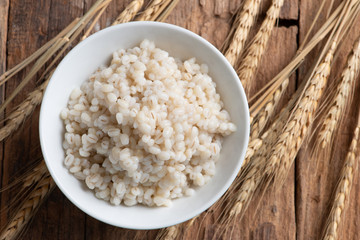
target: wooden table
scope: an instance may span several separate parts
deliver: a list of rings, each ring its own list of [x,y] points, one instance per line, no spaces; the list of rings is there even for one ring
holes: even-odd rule
[[[353,110],[347,113],[345,122],[340,128],[341,134],[336,138],[333,157],[329,159],[319,159],[317,163],[308,156],[312,146],[302,149],[283,186],[272,188],[264,193],[264,197],[253,201],[243,219],[235,225],[233,239],[317,239],[321,234],[331,201],[331,195],[335,185],[352,136],[360,94],[356,94]],[[40,0],[36,1],[24,0],[0,0],[0,73],[10,68],[32,53],[57,34],[75,18],[82,15],[92,4],[95,0]],[[86,215],[65,198],[58,188],[51,195],[40,209],[23,238],[28,239],[132,239],[136,236],[142,239],[154,239],[157,231],[135,231],[113,227],[98,221]],[[273,32],[264,57],[261,62],[251,94],[258,90],[288,63],[301,43],[320,5],[320,1],[302,0],[304,1],[285,0],[279,21]],[[223,42],[231,25],[231,18],[242,0],[182,0],[168,18],[167,22],[184,27],[200,35],[219,48]],[[5,187],[15,180],[16,174],[35,160],[41,158],[38,133],[38,120],[39,110],[37,109],[18,131],[0,144],[1,166],[1,186]],[[339,239],[360,239],[360,201],[358,197],[360,193],[359,174],[355,176],[350,201],[347,205],[346,215],[339,227]],[[360,21],[357,21],[345,40],[343,47],[333,68],[332,78],[338,76],[353,42],[360,33]],[[292,77],[290,86],[284,100],[286,102],[304,77],[318,51],[314,51]],[[113,20],[131,0],[113,0],[97,27],[103,28]],[[11,213],[7,208],[14,199],[14,191],[5,191],[1,196],[1,204],[2,212],[0,226],[4,226]],[[3,99],[11,93],[24,77],[23,72],[0,89],[0,98]],[[200,232],[200,239],[209,239],[217,226],[213,218],[207,218],[203,228]],[[37,84],[34,79],[16,98],[6,110],[5,114],[12,108],[21,102]],[[182,239],[196,239],[198,222],[194,227],[188,230]],[[262,11],[257,21],[259,26],[271,1],[265,0],[262,4]],[[323,13],[315,25],[316,30],[324,21],[327,13]]]

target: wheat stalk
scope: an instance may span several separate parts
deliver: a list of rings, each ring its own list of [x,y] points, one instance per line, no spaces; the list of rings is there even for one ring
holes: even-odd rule
[[[48,174],[42,178],[37,184],[34,189],[29,195],[20,207],[8,225],[5,227],[0,236],[0,240],[12,240],[17,238],[23,230],[26,225],[34,215],[43,202],[55,187],[55,184],[48,172]]]
[[[289,83],[289,78],[287,78],[276,91],[272,94],[270,99],[265,105],[261,111],[260,111],[256,117],[252,116],[253,120],[252,125],[251,139],[256,139],[264,128],[266,124],[274,112],[275,108],[279,102],[281,98],[281,97],[285,92]]]
[[[96,13],[109,3],[112,0],[97,0],[94,4],[86,14],[76,23],[74,27],[69,30],[63,37],[56,39],[55,43],[46,50],[44,54],[42,54],[34,64],[27,75],[25,77],[13,92],[8,96],[4,102],[0,107],[0,112],[3,112],[6,107],[15,97],[27,84],[37,73],[52,56],[60,49],[65,46],[69,45],[70,38],[74,35],[79,34],[81,31]]]
[[[281,8],[285,0],[273,0],[271,5],[267,12],[266,18],[264,20],[259,30],[255,36],[251,44],[248,49],[247,55],[241,63],[238,71],[240,79],[244,85],[250,82],[253,78],[255,74],[257,68],[262,56],[265,51],[269,38],[274,27],[276,19],[277,19],[280,13]]]
[[[335,130],[340,123],[342,114],[351,99],[356,79],[359,73],[360,59],[360,38],[355,43],[353,47],[352,54],[348,58],[347,65],[344,69],[341,75],[341,80],[337,87],[337,90],[335,95],[332,99],[329,104],[329,110],[324,119],[322,125],[321,129],[318,136],[318,142],[321,146],[321,148],[325,148],[330,142],[334,134]]]
[[[172,1],[168,0],[153,0],[149,6],[134,20],[139,21],[145,21],[154,20],[158,17],[161,12],[160,9],[163,8],[164,8]]]
[[[157,17],[157,18],[153,20],[155,21],[164,22],[175,7],[178,4],[179,0],[172,0],[161,12]]]
[[[345,210],[345,204],[348,199],[349,198],[354,176],[357,172],[358,165],[357,152],[358,143],[359,139],[360,123],[360,119],[358,119],[358,123],[355,129],[352,141],[346,157],[345,162],[340,175],[338,183],[336,187],[335,196],[334,200],[332,204],[330,213],[327,219],[323,237],[322,239],[327,240],[333,240],[337,239],[337,232],[339,224],[340,224],[342,215]]]
[[[107,2],[106,3],[102,8],[97,14],[86,31],[83,35],[81,39],[81,41],[88,37],[90,33],[106,9],[111,2],[111,1]],[[65,51],[65,49],[67,49],[68,46],[67,46],[62,49],[64,49],[63,51]],[[59,53],[58,56],[60,56]],[[76,35],[75,38],[77,37]],[[54,60],[53,62],[55,62]]]
[[[116,25],[121,23],[125,23],[131,21],[134,17],[139,11],[142,7],[144,2],[143,0],[135,0],[131,2],[125,9],[116,19],[112,24],[112,25]]]
[[[235,66],[242,51],[251,28],[254,25],[256,16],[258,15],[260,6],[261,0],[246,0],[243,6],[238,9],[236,17],[231,29],[230,33],[225,41],[223,48],[226,48],[225,56],[231,64],[233,66]]]
[[[39,57],[56,42],[57,39],[64,37],[67,32],[69,31],[79,22],[80,18],[77,18],[71,23],[56,36],[28,57],[12,68],[8,70],[0,76],[0,85],[2,85],[10,79],[16,74],[27,66],[33,61]]]

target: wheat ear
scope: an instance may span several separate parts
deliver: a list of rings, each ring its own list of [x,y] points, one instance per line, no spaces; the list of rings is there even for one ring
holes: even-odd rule
[[[300,98],[299,102],[293,111],[287,124],[283,132],[279,137],[276,143],[272,149],[270,155],[271,156],[265,169],[265,173],[277,180],[283,180],[287,175],[288,170],[292,164],[295,157],[303,141],[307,134],[309,126],[311,125],[320,99],[327,82],[330,73],[333,56],[337,46],[335,39],[332,43],[330,48],[321,63],[315,69],[314,74],[304,92],[303,96]]]
[[[153,0],[149,6],[134,20],[139,21],[148,21],[154,19],[159,15],[161,11],[159,11],[161,7],[165,7],[171,2],[168,0]]]
[[[12,240],[17,238],[23,230],[26,225],[35,214],[43,202],[55,187],[55,183],[54,182],[48,172],[48,174],[41,179],[33,190],[26,199],[10,222],[1,233],[0,238],[2,240]]]
[[[263,170],[266,165],[267,161],[266,157],[271,148],[276,141],[278,136],[283,129],[288,120],[291,110],[298,99],[304,87],[303,83],[292,97],[286,106],[282,108],[282,109],[268,129],[258,137],[251,141],[247,150],[244,162],[238,176],[227,192],[220,200],[221,204],[225,206],[223,214],[220,217],[220,222],[225,228],[229,226],[231,222],[235,220],[238,216],[242,218],[251,200],[254,196],[261,183],[261,180],[263,176]],[[225,204],[225,199],[229,199],[229,202]]]
[[[260,61],[264,53],[270,36],[275,24],[275,22],[278,17],[280,13],[281,8],[285,0],[273,0],[271,5],[267,12],[266,18],[264,20],[259,30],[255,36],[250,46],[249,45],[248,51],[246,56],[241,63],[238,71],[240,79],[245,86],[248,83],[252,80],[254,76]]]
[[[358,119],[358,123],[354,133],[352,141],[346,157],[345,162],[340,175],[339,181],[336,187],[334,200],[332,204],[330,213],[327,219],[323,237],[324,240],[333,240],[337,239],[337,232],[339,224],[340,224],[342,215],[345,210],[345,204],[349,197],[353,181],[353,177],[357,172],[358,165],[357,152],[358,143],[359,139],[360,123],[360,119]]]
[[[113,23],[112,25],[116,25],[122,23],[128,22],[132,20],[142,7],[144,2],[143,0],[135,0],[131,2],[116,19]]]
[[[318,141],[321,147],[321,148],[325,148],[330,142],[334,134],[335,130],[339,124],[342,115],[351,98],[356,80],[359,73],[360,59],[360,38],[355,43],[353,47],[352,54],[349,56],[346,67],[344,69],[341,76],[341,82],[338,84],[336,94],[332,99],[329,106],[329,110],[325,117],[320,131],[318,137]]]
[[[235,66],[242,51],[251,28],[254,25],[256,16],[258,15],[260,6],[261,0],[246,0],[242,7],[239,8],[233,24],[230,33],[225,41],[223,48],[227,48],[226,53],[225,51],[225,56],[232,66]]]
[[[272,145],[279,133],[285,125],[289,115],[289,111],[296,100],[296,97],[299,95],[298,92],[294,94],[294,98],[290,100],[288,105],[284,107],[267,131],[257,138],[252,140],[249,145],[244,162],[238,176],[227,192],[225,194],[219,201],[220,205],[224,206],[222,215],[220,215],[220,222],[224,229],[225,229],[232,224],[229,224],[239,216],[241,219],[261,183],[263,173],[262,169],[266,162],[266,158],[263,157],[266,153],[270,151]],[[218,236],[218,232],[214,234]],[[227,199],[227,204],[225,201]]]
[[[289,78],[288,78],[283,81],[283,82],[279,88],[272,94],[269,100],[258,114],[256,117],[251,117],[254,119],[252,123],[252,126],[251,139],[256,139],[264,128],[266,124],[274,112],[275,108],[279,102],[282,96],[285,92],[289,83]]]
[[[6,123],[3,127],[0,128],[0,141],[4,140],[7,137],[15,131],[25,120],[34,110],[41,102],[42,101],[43,93],[47,85],[49,80],[44,81],[41,85],[28,95],[28,97],[20,104],[18,106],[7,118],[8,119]]]

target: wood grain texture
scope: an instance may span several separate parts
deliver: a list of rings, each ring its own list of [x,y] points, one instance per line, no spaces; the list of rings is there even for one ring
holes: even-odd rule
[[[6,71],[7,49],[7,45],[6,47],[7,41],[8,23],[9,1],[7,0],[0,0],[0,16],[2,16],[0,19],[0,75]],[[7,218],[7,214],[1,214],[0,217],[0,226],[2,226],[6,224]],[[4,88],[2,85],[0,88],[0,101],[2,104],[4,97]],[[2,158],[1,157],[0,171],[2,172],[3,170],[4,159]],[[3,141],[0,145],[0,156],[3,156]],[[0,184],[1,188],[3,185],[3,180],[4,179],[0,178],[1,183]],[[0,115],[1,119],[4,115],[5,114],[1,111]],[[0,197],[0,206],[3,206],[3,204]]]
[[[29,229],[28,234],[34,239],[49,239],[53,238],[58,239],[72,239],[76,240],[80,239],[84,239],[85,233],[85,219],[86,215],[75,206],[56,188],[44,205],[39,211],[32,225]],[[83,16],[84,4],[83,0],[67,0],[65,1],[51,1],[49,13],[47,33],[48,39],[50,39],[55,36],[70,23],[74,18]]]
[[[39,1],[35,5],[30,1],[9,1],[8,25],[7,44],[6,48],[7,52],[6,61],[7,68],[11,68],[25,58],[42,46],[48,39],[47,32],[50,6],[50,2],[45,0]],[[27,165],[33,160],[41,156],[39,145],[38,128],[38,111],[37,110],[24,124],[28,127],[23,127],[3,142],[4,147],[4,151],[2,155],[2,181],[4,187],[14,180],[12,176]],[[35,80],[33,80],[27,86],[9,105],[4,114],[10,111],[14,107],[18,105],[35,86]],[[17,77],[6,83],[5,88],[5,97],[13,91],[17,85],[25,75],[29,68],[26,68],[23,72],[19,73]],[[1,209],[11,206],[11,201],[16,193],[16,188],[11,191],[7,191],[1,194]],[[8,219],[14,213],[10,212],[3,212],[3,220]]]
[[[347,113],[346,120],[340,129],[332,159],[321,159],[317,165],[309,156],[310,148],[302,150],[282,187],[268,189],[261,198],[257,197],[250,205],[243,219],[234,223],[232,239],[317,239],[326,219],[332,195],[352,134],[360,97],[357,93],[352,109],[357,109]],[[13,66],[29,55],[54,36],[75,18],[80,16],[89,9],[96,0],[40,0],[36,2],[25,0],[0,0],[0,74]],[[88,240],[107,239],[155,239],[158,230],[146,231],[139,231],[117,228],[98,221],[80,211],[56,188],[32,221],[22,239],[84,239]],[[273,32],[258,71],[250,95],[255,93],[282,69],[294,55],[298,46],[302,42],[321,1],[301,0],[286,0],[282,9],[279,23]],[[209,0],[181,0],[166,21],[186,28],[200,35],[219,48],[222,44],[231,26],[232,16],[244,0],[225,0],[221,1]],[[2,163],[1,178],[2,186],[7,185],[14,174],[33,160],[41,156],[38,137],[38,110],[25,123],[25,127],[21,128],[0,145],[0,153]],[[359,176],[355,176],[349,204],[339,228],[341,239],[360,239],[360,201],[357,197],[360,193]],[[192,228],[186,230],[179,239],[212,239],[215,232],[219,227],[215,220],[219,213],[209,211],[205,218],[197,220]],[[353,42],[360,33],[360,17],[346,39],[335,63],[331,78],[338,76]],[[131,0],[113,0],[95,27],[95,31],[108,26]],[[291,78],[288,90],[281,104],[284,105],[304,77],[319,49],[318,47],[306,60],[303,66]],[[26,94],[37,85],[33,80],[6,110],[9,111],[25,98]],[[6,95],[13,90],[29,69],[27,68],[6,85]],[[251,35],[256,31],[272,0],[264,0],[257,24]],[[7,207],[13,196],[14,192],[3,192],[1,196],[1,207]],[[11,211],[5,211],[0,220],[0,225],[3,226],[10,215]],[[326,18],[325,12],[315,25],[315,30],[319,28]],[[0,101],[3,96],[0,88]],[[360,93],[359,85],[355,91]],[[229,239],[229,235],[222,238]],[[149,0],[144,3],[145,7]]]

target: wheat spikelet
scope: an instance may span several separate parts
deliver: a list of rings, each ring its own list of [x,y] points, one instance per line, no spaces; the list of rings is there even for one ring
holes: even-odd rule
[[[318,141],[321,147],[321,148],[325,148],[330,142],[334,134],[335,130],[339,124],[343,112],[351,99],[352,93],[355,83],[357,77],[359,73],[360,59],[360,38],[355,43],[353,47],[352,54],[348,57],[347,65],[344,69],[341,76],[341,81],[337,87],[337,90],[335,95],[332,99],[329,106],[330,106],[329,110],[325,117],[318,137]]]
[[[256,16],[258,15],[260,6],[261,0],[248,0],[244,3],[243,7],[238,10],[232,29],[226,40],[223,48],[227,48],[226,53],[225,51],[225,56],[231,64],[233,66],[235,66],[238,59],[244,47],[247,38],[251,28],[254,24]]]
[[[134,17],[139,11],[143,5],[144,1],[142,0],[135,0],[131,2],[125,9],[117,18],[113,23],[112,25],[116,25],[122,23],[128,22],[132,20]]]
[[[323,237],[324,240],[333,240],[337,239],[337,230],[340,223],[342,214],[345,209],[345,204],[349,197],[353,181],[353,177],[357,172],[358,163],[357,162],[357,150],[359,137],[360,125],[360,119],[358,119],[358,123],[354,133],[352,141],[346,157],[344,165],[342,169],[338,184],[336,188],[334,200],[332,204],[330,213],[327,219]]]
[[[244,161],[242,166],[246,165],[250,159],[256,152],[258,150],[259,150],[263,143],[263,140],[260,138],[257,138],[253,139],[249,142],[245,157]]]
[[[33,91],[28,96],[21,104],[19,104],[17,108],[12,112],[10,114],[7,118],[8,119],[6,123],[3,127],[0,128],[0,141],[2,141],[16,130],[17,130],[20,125],[24,122],[27,117],[31,115],[31,114],[37,106],[41,103],[44,91],[46,87],[49,80],[46,80],[46,81]]]
[[[149,6],[134,20],[139,21],[148,21],[152,19],[157,17],[160,14],[159,9],[169,4],[169,0],[153,0]]]
[[[255,74],[257,68],[262,56],[265,51],[266,47],[268,41],[275,24],[275,22],[278,17],[280,13],[281,8],[285,0],[273,0],[272,4],[267,12],[266,17],[261,26],[258,32],[255,36],[249,48],[246,56],[243,61],[242,61],[238,71],[240,79],[245,86],[248,82],[252,80]]]
[[[55,187],[55,183],[48,173],[47,175],[43,177],[26,199],[17,212],[10,222],[1,233],[0,238],[2,240],[12,240],[17,238],[31,218],[32,218],[42,203]]]
[[[337,46],[337,42],[333,41],[330,48],[321,63],[315,69],[313,77],[311,78],[307,87],[297,106],[293,111],[287,124],[283,132],[279,137],[270,154],[271,156],[265,169],[265,173],[277,180],[284,180],[289,169],[307,133],[309,127],[312,123],[317,108],[318,102],[321,97],[329,76],[334,53]]]
[[[255,122],[253,119],[252,128],[251,139],[253,139],[257,137],[261,132],[264,128],[269,119],[273,113],[283,94],[284,94],[287,87],[289,83],[289,78],[288,78],[283,81],[283,82],[279,88],[272,94],[270,99],[265,105],[261,111],[260,111],[256,117]]]

